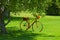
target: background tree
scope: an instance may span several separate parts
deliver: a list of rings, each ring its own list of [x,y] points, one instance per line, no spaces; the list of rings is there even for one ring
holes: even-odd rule
[[[48,16],[49,15],[60,15],[60,14],[59,11],[60,13],[60,8],[59,3],[60,5],[59,0],[52,0],[51,5],[49,5],[47,11],[46,10]]]
[[[6,15],[8,18],[10,17],[10,12],[8,12],[4,3],[8,2],[6,0],[0,0],[0,28],[2,33],[3,32],[3,33],[7,33],[5,26],[9,23],[10,19],[9,18],[7,23],[4,22],[4,18]],[[8,16],[7,16],[8,15]]]
[[[16,12],[20,11],[18,12],[23,11],[28,11],[29,13],[29,11],[33,13],[35,12],[36,13],[40,13],[41,15],[42,12],[46,12],[46,14],[51,15],[60,15],[60,11],[59,13],[60,9],[60,0],[0,0],[0,4],[4,6],[4,8],[7,8],[5,9],[6,11],[4,11],[4,13],[9,12],[9,13],[12,12]],[[2,12],[3,15],[2,16],[6,14],[4,14]],[[3,17],[0,18],[1,19]],[[1,7],[0,6],[0,8],[1,8]],[[1,12],[1,9],[0,11]],[[7,10],[8,10],[9,11],[7,11]],[[51,12],[51,10],[52,10],[52,11]],[[1,13],[0,14],[1,16]],[[3,18],[3,20],[4,20],[4,19]],[[3,22],[3,21],[2,20],[2,22]]]

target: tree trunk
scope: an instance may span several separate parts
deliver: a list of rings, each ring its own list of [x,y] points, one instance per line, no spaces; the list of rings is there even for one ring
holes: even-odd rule
[[[0,14],[0,22],[1,32],[6,33],[7,33],[7,32],[4,25],[4,20],[3,15]]]
[[[4,14],[1,7],[2,7],[0,4],[0,24],[1,32],[5,34],[7,33],[6,29],[4,25],[4,16],[3,18]]]

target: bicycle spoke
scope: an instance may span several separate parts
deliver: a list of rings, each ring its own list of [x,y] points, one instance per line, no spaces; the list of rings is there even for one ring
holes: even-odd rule
[[[39,31],[41,32],[43,28],[42,24],[40,24],[42,23],[38,21],[36,22],[35,22],[33,26],[33,30],[36,32],[40,32]]]
[[[21,28],[22,30],[26,30],[28,26],[28,23],[25,21],[24,20],[21,24]]]

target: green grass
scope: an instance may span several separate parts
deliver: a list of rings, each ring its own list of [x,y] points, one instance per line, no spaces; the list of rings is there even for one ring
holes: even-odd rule
[[[59,32],[60,28],[60,16],[47,16],[43,19],[42,20],[43,24],[44,22],[45,28],[44,32],[48,33],[46,34],[51,34],[56,36],[60,36],[60,30]]]
[[[60,16],[46,16],[40,19],[39,20],[43,23],[44,27],[43,31],[38,33],[36,33],[29,31],[24,31],[20,30],[19,25],[19,24],[21,20],[21,18],[19,17],[12,17],[11,21],[6,27],[6,28],[9,33],[10,34],[5,35],[1,34],[3,35],[0,34],[0,40],[60,40]]]

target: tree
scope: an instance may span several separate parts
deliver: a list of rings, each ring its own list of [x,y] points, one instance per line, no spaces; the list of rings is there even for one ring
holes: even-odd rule
[[[0,2],[0,24],[1,32],[6,33],[7,33],[5,26],[9,23],[10,19],[9,19],[7,23],[4,22],[4,16],[7,16],[8,15],[10,17],[9,13],[11,12],[8,12],[8,14],[5,13],[7,12],[5,7],[2,1],[5,1],[3,0],[1,1]],[[6,15],[5,15],[5,14],[6,14]]]
[[[60,5],[59,0],[52,0],[51,5],[49,5],[47,10],[45,11],[47,11],[47,15],[60,15],[60,12],[59,14],[60,10],[60,6],[59,3]]]
[[[60,0],[0,0],[0,4],[2,4],[0,6],[3,5],[4,6],[4,8],[7,8],[5,9],[6,11],[3,12],[0,9],[0,15],[2,16],[0,17],[0,22],[3,22],[2,24],[4,25],[5,24],[4,21],[3,21],[4,19],[2,21],[3,16],[5,16],[6,15],[6,12],[10,13],[10,12],[17,12],[17,11],[26,11],[26,10],[37,13],[46,12],[46,10],[49,10],[50,9],[49,6],[51,6],[52,5],[52,3],[56,4],[60,8]],[[54,8],[55,11],[55,8],[54,7],[51,7],[53,9]],[[49,12],[51,12],[50,10]],[[48,12],[47,14],[49,14]],[[0,8],[1,8],[1,7]],[[57,10],[58,10],[58,9]],[[8,11],[7,10],[8,10]],[[54,13],[55,14],[55,13]],[[5,31],[6,31],[6,30]]]

